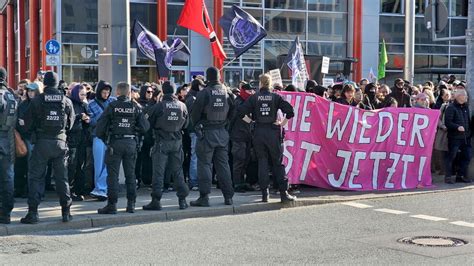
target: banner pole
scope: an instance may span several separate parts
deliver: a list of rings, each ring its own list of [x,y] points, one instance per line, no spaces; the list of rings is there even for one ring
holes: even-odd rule
[[[218,70],[221,71],[226,67],[236,60],[238,58],[236,57],[234,58],[226,64],[220,69]]]

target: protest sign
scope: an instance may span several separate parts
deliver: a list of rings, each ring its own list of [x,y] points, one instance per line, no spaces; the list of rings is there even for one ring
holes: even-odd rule
[[[272,79],[272,83],[275,84],[279,83],[277,84],[283,85],[283,83],[280,71],[279,69],[272,69],[274,70],[270,70],[269,73]]]
[[[285,127],[286,136],[284,144],[284,165],[291,184],[305,184],[330,189],[353,190],[377,190],[406,189],[431,186],[431,171],[430,167],[432,151],[439,111],[419,108],[386,108],[374,111],[369,111],[328,101],[321,97],[305,93],[299,93],[282,92],[283,96],[294,106],[295,116]]]

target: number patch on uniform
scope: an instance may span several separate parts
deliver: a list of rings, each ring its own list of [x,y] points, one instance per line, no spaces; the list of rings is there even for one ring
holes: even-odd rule
[[[170,114],[167,118],[168,121],[178,121],[179,118],[177,112],[170,112]]]
[[[266,103],[262,103],[260,108],[260,112],[262,116],[267,116],[269,115],[271,110],[270,106]]]
[[[213,107],[219,107],[217,108],[221,107],[224,107],[224,104],[223,99],[219,98],[216,98],[214,104],[213,102]]]
[[[60,119],[59,115],[58,115],[57,111],[51,111],[50,110],[49,115],[46,116],[46,120],[49,121],[59,121]]]
[[[122,118],[121,122],[119,122],[118,127],[125,128],[129,128],[131,125],[128,119],[129,118]]]

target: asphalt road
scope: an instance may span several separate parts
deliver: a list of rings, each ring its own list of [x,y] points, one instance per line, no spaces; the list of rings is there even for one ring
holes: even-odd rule
[[[145,264],[304,264],[379,265],[383,264],[410,265],[474,265],[474,195],[472,191],[451,192],[334,204],[230,216],[195,219],[89,230],[85,230],[39,233],[34,235],[0,237],[0,264]],[[436,235],[462,238],[472,243],[461,247],[421,247],[398,243],[397,239],[407,236],[419,236]]]

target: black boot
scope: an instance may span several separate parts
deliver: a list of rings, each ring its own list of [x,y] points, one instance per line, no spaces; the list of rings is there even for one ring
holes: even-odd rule
[[[188,207],[188,205],[185,198],[181,198],[178,200],[179,208],[179,209],[184,210],[182,209],[187,209]]]
[[[224,200],[224,204],[227,205],[233,205],[233,199],[230,197],[225,197]]]
[[[281,202],[283,203],[287,203],[292,202],[296,200],[296,196],[293,196],[289,194],[287,190],[281,190],[280,192]]]
[[[210,207],[209,200],[209,198],[207,194],[200,194],[200,196],[197,200],[193,201],[190,202],[190,205],[196,207]]]
[[[0,209],[0,224],[9,224],[11,223],[11,219],[10,214],[5,213],[4,211]]]
[[[29,209],[27,215],[23,218],[21,218],[20,222],[24,224],[36,224],[39,222],[39,218],[38,211],[37,207],[29,207]]]
[[[62,207],[62,222],[68,222],[72,220],[73,218],[71,214],[70,213],[70,207]]]
[[[157,211],[162,210],[161,201],[160,203],[161,198],[156,197],[152,197],[152,201],[148,204],[144,206],[143,205],[143,210],[148,210],[148,211],[152,210]]]
[[[262,189],[262,202],[268,202],[269,198],[269,189]]]
[[[104,207],[100,209],[98,209],[98,214],[117,214],[117,210],[116,203],[107,202],[109,203]]]
[[[128,200],[127,203],[126,212],[129,213],[134,213],[135,211],[135,200]]]

